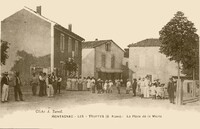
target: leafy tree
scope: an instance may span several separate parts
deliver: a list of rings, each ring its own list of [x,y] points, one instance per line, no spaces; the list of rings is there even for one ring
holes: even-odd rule
[[[74,76],[73,73],[76,74],[77,70],[77,65],[72,58],[69,58],[69,60],[66,60],[65,65],[65,72],[66,70],[69,74],[69,76]]]
[[[16,71],[20,72],[20,75],[22,79],[25,83],[30,83],[28,82],[30,78],[30,68],[31,66],[40,67],[45,67],[43,68],[50,66],[49,61],[50,63],[50,55],[43,56],[39,57],[35,57],[35,56],[31,54],[26,52],[27,51],[21,50],[23,51],[17,51],[17,57],[19,57],[19,59],[15,61],[15,63],[13,67],[12,66],[11,71]]]
[[[162,44],[160,48],[160,52],[166,55],[169,59],[170,60],[174,60],[178,65],[178,76],[177,95],[177,103],[180,104],[181,104],[182,100],[182,87],[180,84],[180,71],[181,67],[180,64],[182,64],[183,68],[194,68],[195,60],[193,57],[195,55],[197,46],[198,46],[198,36],[196,33],[197,29],[193,26],[195,25],[185,17],[183,12],[179,11],[178,11],[172,19],[162,28],[160,32],[159,31],[160,36],[159,40],[160,40]]]
[[[9,48],[9,43],[5,41],[1,40],[1,51],[0,49],[1,53],[1,65],[5,65],[6,61],[6,58],[7,60],[9,56],[8,55],[7,49]]]
[[[186,74],[188,76],[193,77],[193,80],[198,80],[199,78],[199,46],[197,42],[195,46],[192,46],[195,48],[191,48],[191,51],[184,54],[187,54],[185,58],[186,59],[182,61],[182,73]]]

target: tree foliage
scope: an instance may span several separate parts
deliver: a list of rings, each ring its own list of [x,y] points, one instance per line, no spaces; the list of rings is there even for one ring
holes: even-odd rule
[[[197,30],[194,26],[194,24],[185,17],[183,12],[178,11],[172,19],[162,28],[160,32],[159,31],[160,36],[159,40],[160,40],[162,44],[160,48],[160,52],[164,54],[171,60],[173,60],[182,64],[182,70],[187,74],[191,73],[191,69],[192,70],[198,66],[198,58],[199,54],[198,53],[198,49],[199,37],[196,32]]]
[[[69,76],[72,76],[72,74],[77,72],[77,64],[73,61],[75,60],[71,58],[68,60],[66,60],[65,65],[65,71],[68,71],[69,72]]]
[[[20,72],[20,75],[25,82],[29,81],[30,75],[30,68],[31,66],[40,67],[46,67],[50,66],[49,61],[50,63],[50,55],[43,56],[39,57],[35,57],[35,56],[31,54],[26,52],[27,51],[21,50],[23,51],[17,51],[17,56],[19,59],[15,61],[15,63],[13,67],[12,66],[11,71],[16,71]]]
[[[8,52],[7,51],[9,47],[9,43],[5,41],[1,40],[1,51],[0,49],[1,53],[1,65],[5,65],[6,61],[7,58],[8,60],[9,55],[8,57]]]

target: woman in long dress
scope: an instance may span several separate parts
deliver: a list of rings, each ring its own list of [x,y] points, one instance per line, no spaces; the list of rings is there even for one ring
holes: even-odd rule
[[[71,79],[69,78],[67,78],[67,83],[66,90],[72,90],[71,83]]]
[[[74,78],[72,78],[71,81],[72,85],[71,83],[72,87],[72,90],[75,90],[76,89],[75,85],[76,86],[75,82],[76,84],[76,79]]]
[[[109,81],[109,93],[112,93],[113,89],[113,83],[110,79]]]
[[[148,78],[145,78],[144,85],[144,98],[149,98],[149,82]]]
[[[129,94],[131,87],[131,83],[129,79],[127,79],[126,90],[126,94]]]
[[[105,82],[103,86],[103,92],[108,93],[108,80],[105,80]]]
[[[87,80],[84,76],[83,83],[83,89],[84,91],[87,90]]]
[[[92,93],[95,93],[95,86],[96,82],[94,76],[91,80],[90,86],[92,89]]]
[[[87,79],[87,90],[90,91],[91,86],[90,88],[91,83],[91,80],[89,76]]]
[[[143,77],[140,83],[141,96],[142,99],[144,96],[144,88],[145,86],[144,79]]]

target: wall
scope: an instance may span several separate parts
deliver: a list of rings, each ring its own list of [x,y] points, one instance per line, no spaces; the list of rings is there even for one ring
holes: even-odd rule
[[[86,77],[91,76],[89,77],[94,77],[95,69],[95,49],[93,48],[89,49],[82,49],[82,77]]]
[[[10,47],[8,53],[9,57],[6,61],[6,65],[2,67],[2,72],[4,71],[8,71],[14,66],[15,62],[18,58],[16,54],[17,51],[21,51],[24,50],[24,51],[37,57],[40,57],[45,56],[50,54],[50,42],[51,33],[50,28],[51,30],[51,24],[48,22],[44,20],[24,9],[22,9],[9,17],[5,19],[1,22],[1,34],[2,40],[8,41],[10,44],[11,42]],[[45,64],[49,64],[48,65],[44,67],[50,67],[50,62],[45,62]]]
[[[113,54],[115,57],[115,65],[114,69],[122,69],[122,64],[124,53],[121,49],[112,42],[111,43],[111,51],[106,51],[105,48],[105,44],[102,45],[98,47],[96,47],[96,68],[101,68],[102,66],[102,54],[105,54],[106,56],[106,64],[105,68],[111,69],[111,58]]]
[[[167,57],[159,52],[159,47],[130,47],[129,60],[129,68],[134,72],[136,72],[133,74],[133,78],[144,77],[148,74],[149,74],[153,75],[153,79],[161,79],[161,82],[165,83],[167,82],[169,77],[173,75],[177,75],[177,65],[175,62],[171,61],[169,61]],[[140,58],[144,58],[144,61],[140,61],[139,57]]]
[[[80,76],[81,72],[81,66],[82,46],[81,42],[76,39],[71,37],[65,32],[58,29],[54,28],[54,67],[57,68],[61,71],[62,71],[62,69],[61,62],[65,62],[68,58],[72,58],[72,51],[74,51],[76,52],[75,53],[74,56],[74,61],[77,63],[78,67],[78,73]],[[60,35],[63,34],[64,36],[64,40],[65,38],[64,42],[65,46],[64,44],[64,50],[65,51],[61,52],[60,47]],[[76,40],[78,44],[76,44],[78,47],[78,49],[76,51],[75,50],[75,42]],[[71,38],[71,45],[68,41],[69,38]]]

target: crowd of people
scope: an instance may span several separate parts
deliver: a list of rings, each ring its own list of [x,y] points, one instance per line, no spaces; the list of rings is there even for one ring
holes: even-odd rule
[[[57,77],[54,73],[48,74],[42,72],[41,71],[37,77],[35,73],[34,72],[30,81],[30,85],[32,86],[32,92],[33,96],[36,96],[37,94],[41,97],[45,96],[52,97],[57,94],[62,92],[61,91],[61,81],[65,90],[76,91],[90,91],[93,93],[101,94],[106,93],[113,93],[115,87],[116,89],[118,94],[122,94],[122,86],[124,83],[122,79],[108,80],[103,80],[99,78],[97,79],[93,77],[83,77],[85,78],[77,77],[68,77],[66,81],[62,79],[62,77],[58,75]],[[165,85],[160,83],[159,79],[156,79],[152,81],[150,79],[147,75],[146,77],[137,79],[135,78],[132,80],[127,80],[125,84],[125,94],[130,94],[132,90],[133,97],[138,96],[142,98],[163,99],[168,98],[169,96],[170,103],[174,103],[174,98],[175,98],[174,94],[176,87],[175,89],[175,84],[174,80],[170,77],[168,85],[166,87]],[[2,102],[2,103],[7,102],[8,102],[9,86],[9,79],[7,71],[6,73],[5,71],[4,75],[1,80]],[[19,72],[15,72],[14,85],[14,89],[15,101],[20,101],[18,100],[24,101],[22,92],[20,87],[22,86],[21,80],[19,76]],[[39,85],[39,91],[37,90]]]
[[[54,73],[54,71],[52,74],[48,74],[48,76],[46,73],[40,72],[39,75],[39,77],[36,77],[35,73],[33,73],[33,76],[30,82],[30,84],[32,87],[32,92],[35,97],[37,91],[37,87],[39,84],[39,95],[40,97],[45,96],[52,97],[56,94],[59,93],[60,95],[61,91],[61,84],[62,80],[61,76],[58,75],[57,77]]]
[[[93,77],[89,77],[85,78],[87,77],[81,78],[82,77],[76,78],[78,77],[71,77],[73,78],[68,78],[67,81],[66,86],[66,90],[70,90],[85,91],[92,91],[92,93],[99,93],[97,94],[106,93],[112,93],[113,91],[114,86],[116,86],[119,94],[120,94],[120,88],[122,84],[122,79],[116,79],[115,81],[109,80],[105,80],[105,81],[99,78],[100,79],[96,79]]]
[[[135,77],[132,81],[128,79],[125,86],[126,86],[125,91],[126,94],[130,94],[132,90],[133,96],[138,96],[142,98],[162,99],[170,98],[171,99],[170,102],[173,103],[174,103],[174,97],[175,99],[174,93],[176,88],[175,85],[176,84],[174,80],[171,77],[168,84],[169,85],[162,84],[159,79],[154,79],[152,82],[148,76],[145,76],[147,77],[136,79]],[[66,90],[88,91],[91,91],[92,93],[96,93],[95,92],[99,94],[102,93],[112,93],[114,88],[116,88],[118,94],[121,94],[121,88],[123,83],[123,79],[109,80],[96,79],[93,77],[88,77],[80,78],[75,77],[73,78],[68,78],[67,81],[66,86]]]

